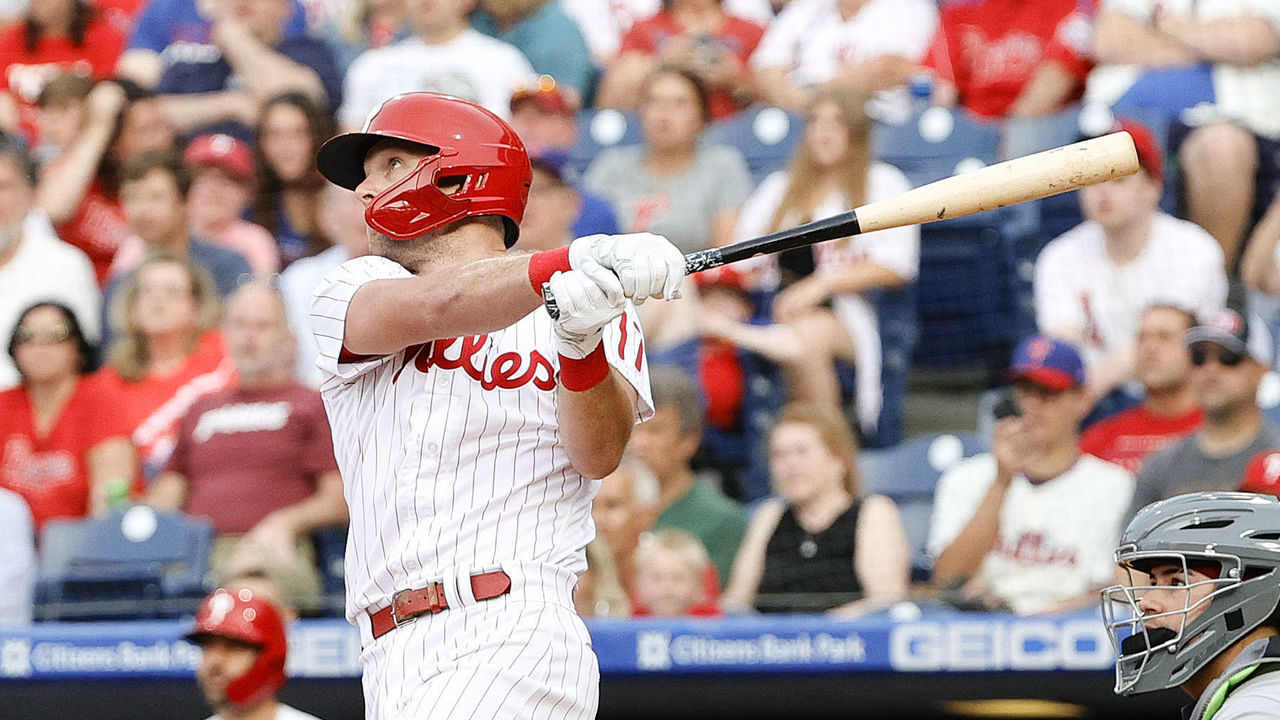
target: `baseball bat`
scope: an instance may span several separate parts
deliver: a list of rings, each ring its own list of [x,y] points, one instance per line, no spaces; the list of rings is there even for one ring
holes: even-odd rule
[[[992,209],[1051,196],[1133,174],[1139,167],[1135,146],[1128,133],[1121,131],[992,165],[927,184],[893,197],[866,204],[847,212],[723,247],[698,251],[685,256],[686,275],[763,254],[775,253],[803,246],[867,232],[966,216]],[[544,292],[545,306],[554,319],[559,315],[553,295]]]

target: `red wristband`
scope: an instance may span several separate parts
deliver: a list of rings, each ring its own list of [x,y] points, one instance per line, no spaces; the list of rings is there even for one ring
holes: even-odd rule
[[[589,390],[604,381],[609,375],[611,368],[607,360],[602,343],[583,359],[575,359],[560,355],[560,382],[567,390],[578,392]]]
[[[572,270],[569,259],[569,248],[566,246],[558,249],[538,252],[531,256],[528,271],[529,280],[535,292],[541,296],[543,292],[543,287],[556,272]]]

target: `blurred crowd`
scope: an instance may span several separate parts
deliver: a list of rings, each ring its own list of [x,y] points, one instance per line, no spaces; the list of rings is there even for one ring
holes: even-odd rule
[[[917,599],[1032,614],[1089,606],[1112,577],[1114,544],[1125,521],[1145,503],[1194,489],[1280,490],[1280,428],[1258,402],[1280,392],[1274,373],[1280,290],[1280,2],[1259,0],[5,0],[0,38],[0,335],[8,344],[0,363],[0,599],[6,620],[30,620],[49,525],[119,515],[135,504],[211,523],[210,584],[251,574],[269,577],[303,614],[326,612],[328,564],[316,533],[345,526],[347,515],[306,320],[312,291],[330,269],[368,251],[362,207],[353,194],[321,180],[314,150],[336,131],[357,129],[384,99],[424,89],[465,97],[508,119],[530,150],[535,173],[516,251],[552,249],[588,233],[660,232],[687,253],[767,234],[900,194],[914,185],[902,169],[875,157],[881,128],[915,126],[924,143],[941,142],[963,121],[998,128],[1005,157],[1119,129],[1134,137],[1140,172],[1081,192],[1075,225],[1037,250],[1032,278],[1036,330],[1012,345],[979,418],[985,451],[947,466],[937,484],[926,540],[917,542],[891,494],[861,472],[860,447],[891,452],[902,406],[885,400],[884,304],[919,280],[921,228],[896,228],[751,260],[688,278],[682,300],[641,307],[657,415],[636,429],[624,464],[604,480],[594,509],[598,532],[577,598],[582,613],[615,616],[827,611],[850,617]],[[710,133],[769,106],[804,126],[775,167],[749,165],[746,148],[706,141]],[[604,119],[630,138],[583,156]]]

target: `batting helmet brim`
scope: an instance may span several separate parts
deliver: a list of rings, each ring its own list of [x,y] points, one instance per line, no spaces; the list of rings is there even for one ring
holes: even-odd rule
[[[438,152],[440,148],[391,134],[358,132],[352,132],[335,136],[324,143],[317,153],[317,167],[323,176],[336,185],[353,191],[365,179],[364,162],[370,150],[377,144],[385,140],[393,140],[424,149],[431,153]]]

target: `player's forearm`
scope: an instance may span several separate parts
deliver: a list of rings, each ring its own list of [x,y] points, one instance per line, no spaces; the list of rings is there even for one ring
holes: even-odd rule
[[[528,277],[529,255],[507,255],[470,262],[459,269],[444,271],[429,270],[409,278],[374,281],[362,286],[352,298],[345,321],[344,346],[349,352],[362,355],[382,355],[437,339],[485,334],[507,327],[540,307],[542,300],[533,290]]]
[[[833,296],[845,294],[860,293],[870,290],[900,288],[908,282],[901,274],[885,265],[869,260],[854,264],[842,272],[824,277],[824,282],[829,294]]]
[[[585,391],[571,391],[562,384],[557,388],[558,400],[557,413],[563,442],[574,469],[586,477],[596,479],[604,477],[616,469],[622,458],[635,421],[636,393],[616,369],[611,369],[609,375],[604,381]]]

